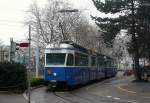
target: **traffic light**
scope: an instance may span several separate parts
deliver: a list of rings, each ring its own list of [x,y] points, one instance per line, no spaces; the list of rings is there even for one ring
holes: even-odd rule
[[[11,51],[14,52],[17,50],[19,50],[19,49],[20,45],[19,47],[20,44],[15,42],[11,42]]]
[[[27,42],[17,43],[13,41],[11,41],[11,51],[14,52],[17,50],[21,49],[19,48],[24,48],[29,47],[29,43]]]
[[[19,50],[19,43],[13,42],[12,47],[14,52],[17,50]]]
[[[17,43],[16,44],[16,50],[19,50],[19,45],[21,44]]]

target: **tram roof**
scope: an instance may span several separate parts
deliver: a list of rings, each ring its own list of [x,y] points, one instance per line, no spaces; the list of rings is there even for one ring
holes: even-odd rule
[[[49,45],[45,48],[51,50],[63,50],[64,49],[69,50],[73,50],[80,51],[85,53],[89,53],[89,50],[79,45],[69,41],[62,41],[59,46]]]
[[[89,50],[77,44],[72,41],[63,41],[59,43],[61,44],[56,46],[54,45],[48,45],[46,48],[46,50],[71,50],[83,52],[89,54],[100,56],[107,59],[114,59],[110,57],[99,53],[95,52],[91,50]]]

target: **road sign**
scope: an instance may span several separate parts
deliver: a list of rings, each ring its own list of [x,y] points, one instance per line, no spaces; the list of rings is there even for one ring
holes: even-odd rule
[[[25,43],[20,43],[19,46],[22,47],[29,47],[29,43],[27,42],[23,42]]]

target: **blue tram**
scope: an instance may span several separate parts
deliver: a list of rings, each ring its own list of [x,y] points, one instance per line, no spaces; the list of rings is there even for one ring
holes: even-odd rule
[[[116,75],[117,71],[115,65],[115,63],[113,59],[108,57],[109,56],[102,55],[95,52],[93,52],[82,47],[78,45],[68,41],[63,41],[65,42],[61,42],[59,47],[50,47],[48,46],[45,51],[45,68],[44,77],[45,81],[53,83],[59,85],[64,85],[71,87],[88,83],[92,81],[98,80],[109,77],[113,77]]]

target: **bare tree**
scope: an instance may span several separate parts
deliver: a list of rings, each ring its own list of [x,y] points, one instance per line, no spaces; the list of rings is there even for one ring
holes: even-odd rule
[[[59,42],[65,39],[66,40],[71,40],[89,49],[98,50],[96,51],[100,51],[106,46],[102,46],[103,43],[101,38],[99,38],[100,34],[100,33],[96,27],[90,24],[88,19],[83,15],[81,11],[77,12],[59,12],[60,10],[65,9],[73,9],[68,6],[68,5],[63,2],[62,2],[59,0],[49,0],[48,4],[46,5],[42,8],[40,7],[35,3],[32,4],[30,10],[30,15],[27,23],[32,25],[32,34],[34,34],[33,37],[33,41],[37,42],[40,47],[44,47],[49,44],[59,44]]]
[[[38,41],[40,44],[42,46],[53,43],[56,41],[58,40],[56,39],[61,39],[61,37],[58,25],[60,23],[58,22],[60,18],[59,13],[57,13],[61,6],[60,7],[61,2],[55,1],[53,0],[49,0],[49,3],[43,8],[39,8],[37,4],[36,3],[32,4],[30,10],[29,10],[31,14],[29,19],[28,20],[28,24],[29,22],[32,26],[32,32],[34,35],[33,34],[34,41]]]

